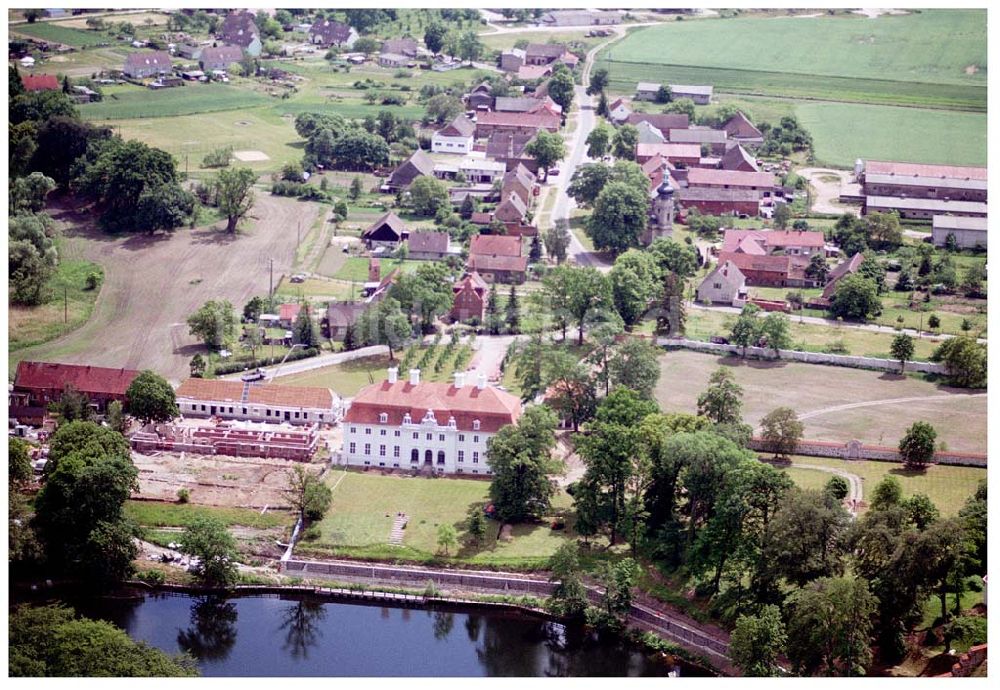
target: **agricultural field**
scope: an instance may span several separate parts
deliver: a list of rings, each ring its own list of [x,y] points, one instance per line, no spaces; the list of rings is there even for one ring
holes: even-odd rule
[[[744,393],[743,415],[746,422],[756,427],[762,417],[777,407],[786,406],[796,410],[805,426],[805,438],[845,443],[854,438],[870,444],[894,446],[914,421],[929,421],[938,432],[938,439],[951,451],[986,452],[987,409],[985,392],[953,388],[928,382],[922,378],[881,372],[793,362],[765,362],[679,350],[661,356],[661,377],[654,395],[664,411],[696,412],[698,395],[706,389],[710,374],[720,366],[730,367]]]
[[[968,497],[974,493],[979,481],[986,478],[986,470],[981,468],[937,465],[931,466],[921,473],[906,470],[898,464],[872,461],[848,461],[837,459],[806,456],[792,456],[792,462],[849,472],[862,478],[863,494],[867,499],[877,483],[887,476],[894,476],[901,483],[904,498],[917,493],[924,493],[931,499],[945,517],[956,515]],[[796,484],[805,489],[821,489],[832,475],[823,471],[785,466],[785,470]]]
[[[813,134],[816,163],[849,168],[857,158],[984,166],[987,162],[987,113],[966,112],[847,103],[806,102],[796,104],[794,111],[804,127]]]
[[[50,22],[37,22],[32,24],[21,24],[11,27],[11,32],[50,42],[62,43],[77,48],[81,48],[110,43],[111,39],[106,33],[82,30]]]
[[[142,118],[172,118],[176,116],[230,110],[242,110],[269,102],[267,97],[248,89],[235,86],[215,83],[210,84],[186,83],[183,87],[155,90],[133,86],[121,87],[106,90],[104,101],[79,106],[83,119],[116,121]]]
[[[317,540],[300,542],[298,553],[335,554],[428,560],[438,553],[437,530],[441,524],[452,524],[458,533],[459,547],[450,554],[468,563],[502,565],[506,567],[538,567],[563,543],[575,535],[569,523],[564,530],[551,530],[548,520],[535,524],[522,524],[514,527],[511,541],[497,540],[499,524],[489,519],[483,548],[469,542],[466,525],[469,512],[488,503],[488,481],[467,479],[410,477],[338,470],[327,474],[327,482],[333,489],[333,505],[326,517],[318,524],[320,535]],[[389,546],[388,541],[394,518],[399,511],[409,517],[402,546]],[[572,499],[561,490],[553,499],[553,515],[569,518]]]

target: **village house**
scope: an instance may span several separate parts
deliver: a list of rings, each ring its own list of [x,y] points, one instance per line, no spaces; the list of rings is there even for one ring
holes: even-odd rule
[[[813,255],[824,255],[825,240],[822,232],[803,230],[765,230],[743,229],[725,229],[721,252],[734,252],[761,255],[780,253],[791,256],[802,256],[809,258]]]
[[[199,60],[204,49],[208,44],[199,44],[183,43],[176,46],[174,53],[178,58],[189,60]]]
[[[643,113],[633,112],[626,117],[625,123],[638,126],[642,122],[647,122],[663,133],[668,133],[672,130],[687,129],[690,125],[688,114],[681,113]]]
[[[405,56],[409,58],[416,58],[420,49],[419,43],[414,38],[399,38],[397,39],[389,39],[384,41],[381,47],[381,53],[386,54],[396,54]]]
[[[720,162],[720,167],[725,170],[732,170],[744,172],[761,172],[759,167],[755,158],[751,156],[741,144],[730,145]]]
[[[190,378],[182,382],[176,392],[177,405],[182,415],[192,417],[212,417],[245,421],[300,424],[331,424],[336,421],[337,399],[329,388],[278,385],[267,383],[250,383],[233,380]]]
[[[381,53],[378,57],[378,62],[379,66],[387,68],[400,68],[405,67],[411,62],[412,58],[398,53]]]
[[[827,278],[827,282],[821,295],[819,298],[814,298],[809,305],[824,309],[828,308],[836,290],[838,283],[844,278],[850,275],[856,274],[864,260],[864,255],[858,251],[849,259],[840,263],[829,274]]]
[[[493,110],[497,112],[515,112],[532,113],[546,111],[551,114],[561,114],[562,108],[547,96],[543,98],[525,97],[497,97],[494,103]]]
[[[647,121],[642,121],[636,127],[638,131],[638,136],[637,140],[638,144],[661,144],[667,142],[667,137],[657,128]]]
[[[424,260],[442,260],[449,255],[449,236],[447,232],[415,231],[409,234],[406,242],[408,249],[407,257],[411,259]]]
[[[171,73],[172,69],[171,57],[166,51],[149,51],[143,52],[130,53],[126,58],[122,71],[125,76],[135,79],[142,79]]]
[[[490,136],[486,145],[486,157],[504,163],[506,170],[513,170],[522,164],[530,173],[537,174],[539,166],[535,158],[525,152],[525,148],[535,138],[535,133],[523,134],[515,134],[508,132],[497,132]]]
[[[720,170],[705,168],[692,168],[687,171],[687,182],[689,188],[699,187],[725,189],[743,189],[757,191],[761,197],[767,198],[772,196],[776,188],[775,176],[771,173],[763,172],[746,172],[730,170]]]
[[[729,138],[746,145],[758,145],[763,143],[763,135],[758,128],[756,128],[742,112],[738,112],[723,124],[722,129],[726,131]]]
[[[934,215],[932,221],[932,237],[934,245],[942,248],[947,245],[949,235],[953,235],[957,246],[962,249],[987,249],[987,234],[988,227],[986,217],[964,217],[941,215]]]
[[[492,86],[487,82],[483,82],[475,87],[466,97],[466,105],[469,110],[479,111],[484,110],[490,110],[494,108],[494,98],[492,92]]]
[[[282,328],[287,329],[291,329],[297,319],[302,308],[302,304],[298,303],[284,303],[279,306],[278,319],[278,325]]]
[[[671,143],[683,143],[696,144],[700,147],[706,144],[713,154],[720,155],[725,153],[727,146],[727,133],[723,130],[718,130],[703,128],[687,128],[683,129],[670,129],[668,138]]]
[[[609,117],[612,122],[616,124],[621,124],[626,122],[628,118],[633,112],[629,105],[628,101],[623,98],[618,98],[609,105]]]
[[[525,51],[525,64],[536,66],[548,65],[556,61],[568,52],[565,44],[551,44],[531,43],[526,46]]]
[[[100,367],[85,365],[39,362],[22,360],[18,363],[9,396],[12,417],[18,417],[16,408],[42,408],[42,415],[49,404],[58,402],[68,387],[85,395],[93,408],[99,412],[104,412],[111,401],[126,402],[126,391],[139,372],[132,369]]]
[[[698,165],[701,157],[701,150],[699,145],[695,144],[671,143],[639,143],[636,147],[636,162],[642,165],[657,156],[675,166],[679,165],[693,167]]]
[[[308,37],[310,43],[322,47],[351,48],[359,36],[357,30],[345,23],[329,19],[325,19],[315,23],[309,28]]]
[[[362,233],[361,239],[369,249],[383,247],[392,250],[396,249],[409,235],[409,231],[404,222],[395,213],[390,211],[383,214]]]
[[[228,45],[217,47],[207,47],[202,50],[199,62],[201,69],[208,72],[215,70],[227,71],[231,65],[242,62],[243,57],[243,49],[234,45]]]
[[[722,215],[731,214],[737,216],[747,216],[754,217],[760,215],[760,193],[751,189],[724,189],[705,187],[689,187],[680,189],[677,194],[677,202],[679,207],[685,210],[696,209],[703,215]]]
[[[425,175],[432,176],[434,172],[434,162],[428,154],[422,150],[418,149],[404,162],[395,169],[387,180],[387,187],[391,190],[400,190],[407,189],[418,176]]]
[[[684,85],[672,84],[668,86],[670,87],[672,100],[687,98],[691,100],[697,105],[708,105],[711,103],[713,94],[713,86],[709,85]]]
[[[879,196],[866,196],[862,210],[863,215],[873,212],[885,212],[896,211],[902,219],[920,219],[929,220],[938,215],[946,215],[987,218],[987,202],[950,200],[931,198],[914,198]]]
[[[487,450],[489,439],[503,427],[516,422],[521,413],[521,402],[516,396],[488,385],[484,375],[479,375],[475,384],[466,384],[464,373],[456,373],[453,384],[420,381],[420,369],[410,369],[408,381],[399,381],[397,368],[389,368],[386,381],[366,386],[354,397],[344,417],[344,444],[342,458],[345,465],[427,470],[443,473],[490,474]]]
[[[698,304],[721,304],[741,308],[747,301],[746,277],[733,262],[727,260],[718,264],[715,269],[710,272],[697,288],[696,296]]]
[[[534,192],[536,177],[523,166],[519,165],[513,170],[507,172],[503,175],[503,179],[501,191],[501,200],[513,194],[518,196],[525,206],[530,205]]]
[[[472,151],[476,128],[475,124],[461,113],[453,119],[447,126],[435,132],[432,138],[432,152],[439,153],[468,154]]]
[[[499,66],[502,71],[517,73],[526,63],[526,52],[522,49],[515,48],[501,52]]]
[[[506,166],[504,162],[485,158],[473,157],[467,157],[462,160],[458,167],[459,170],[470,184],[484,184],[491,185],[497,179],[502,178],[506,170]]]
[[[805,269],[809,261],[800,257],[785,255],[759,255],[740,252],[730,252],[722,251],[719,255],[719,264],[730,262],[745,276],[746,284],[750,286],[785,287],[806,287]]]
[[[478,272],[487,283],[523,283],[526,278],[527,264],[527,257],[522,254],[523,250],[521,238],[507,235],[476,235],[471,239],[467,266],[467,270]]]
[[[251,13],[243,11],[227,14],[220,29],[215,34],[217,40],[227,44],[237,46],[253,57],[260,57],[263,45],[259,30]]]
[[[506,197],[498,204],[493,213],[493,217],[505,223],[519,223],[523,221],[527,212],[527,207],[523,200],[516,194],[511,194]]]
[[[498,132],[534,136],[538,131],[543,130],[554,133],[560,129],[562,122],[561,116],[551,114],[544,111],[537,113],[520,113],[488,112],[482,113],[478,116],[476,126],[476,138],[487,138]]]
[[[349,328],[355,327],[364,312],[369,308],[370,304],[366,302],[347,301],[349,302],[329,302],[324,322],[327,337],[334,341],[343,342]]]
[[[32,92],[50,90],[59,90],[61,87],[56,75],[48,74],[26,74],[21,76],[21,80],[26,92]]]
[[[453,306],[449,315],[453,322],[464,322],[472,320],[482,323],[485,317],[485,309],[487,298],[488,285],[475,271],[468,273],[453,286]]]

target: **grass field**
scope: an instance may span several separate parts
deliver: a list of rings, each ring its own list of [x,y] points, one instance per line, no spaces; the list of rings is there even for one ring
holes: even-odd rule
[[[291,513],[280,511],[270,511],[262,515],[259,511],[242,508],[228,508],[175,503],[168,503],[145,501],[127,501],[125,505],[125,513],[139,525],[150,527],[183,527],[198,517],[212,517],[222,521],[227,527],[235,525],[260,528],[268,528],[289,526],[294,521]]]
[[[107,33],[81,30],[47,22],[36,22],[32,24],[21,24],[11,28],[14,33],[22,34],[45,41],[63,43],[78,48],[98,45],[98,44],[112,42]]]
[[[343,397],[352,397],[363,387],[377,381],[384,380],[390,361],[387,355],[362,358],[343,363],[274,379],[274,383],[282,385],[328,387]]]
[[[332,277],[338,280],[352,281],[362,283],[368,281],[368,273],[369,259],[365,257],[349,257]],[[398,267],[404,273],[414,272],[423,261],[411,260],[398,261],[394,259],[384,260],[381,267],[383,277]]]
[[[846,443],[853,438],[872,444],[894,446],[914,421],[929,421],[938,432],[938,440],[954,451],[986,452],[987,428],[986,396],[933,384],[920,378],[873,371],[791,362],[764,362],[685,351],[673,351],[661,357],[661,377],[654,395],[664,411],[696,412],[698,395],[706,389],[709,375],[721,365],[729,366],[743,389],[743,420],[756,427],[763,416],[779,406],[791,407],[801,416],[816,415],[803,419],[805,438]],[[843,406],[880,401],[880,404],[855,407]]]
[[[329,474],[326,482],[334,488],[332,508],[319,524],[321,535],[317,542],[304,542],[299,550],[315,550],[337,553],[426,560],[438,553],[437,530],[441,524],[452,524],[458,532],[460,547],[449,555],[471,563],[529,567],[538,566],[567,539],[576,537],[569,524],[565,530],[552,531],[547,523],[515,526],[510,542],[496,540],[499,524],[488,520],[488,533],[482,549],[469,543],[466,527],[469,512],[488,502],[489,483],[485,481],[449,478],[417,478],[369,473],[336,471]],[[405,512],[409,518],[402,547],[389,546],[387,541],[396,512]],[[562,491],[553,500],[553,514],[569,517],[571,498]]]
[[[819,466],[844,471],[860,476],[863,484],[863,494],[867,500],[877,483],[887,476],[894,476],[900,481],[904,498],[919,493],[927,494],[945,517],[956,515],[968,497],[974,493],[979,481],[986,478],[986,470],[978,468],[934,465],[923,472],[909,472],[898,464],[872,461],[847,461],[838,459],[803,456],[793,456],[792,462]],[[808,489],[821,489],[832,475],[822,471],[790,467],[784,469],[798,486]]]
[[[987,165],[986,113],[977,113],[858,104],[809,102],[796,104],[795,112],[801,123],[813,135],[816,163],[850,168],[856,159],[898,160],[959,165]]]
[[[169,118],[180,115],[231,110],[240,110],[270,102],[267,97],[250,90],[231,85],[185,83],[184,86],[167,89],[154,90],[138,87],[131,87],[111,92],[100,102],[79,106],[82,118],[93,120],[123,120],[139,118]]]
[[[90,317],[101,288],[90,290],[86,289],[86,278],[91,272],[104,273],[99,265],[85,260],[63,259],[48,284],[52,296],[49,302],[35,307],[10,306],[9,318],[8,351],[14,351],[49,341],[79,327]],[[17,366],[12,360],[11,366]]]
[[[612,84],[642,80],[714,84],[718,90],[882,103],[921,104],[985,110],[986,56],[985,16],[981,10],[959,11],[948,10],[874,19],[846,16],[799,19],[754,18],[699,22],[671,22],[632,31],[629,36],[602,53],[602,60],[612,63]],[[701,73],[684,71],[693,66]]]

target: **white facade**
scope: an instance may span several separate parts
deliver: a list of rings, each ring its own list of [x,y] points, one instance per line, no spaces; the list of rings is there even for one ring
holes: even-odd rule
[[[461,137],[454,137],[444,136],[436,132],[432,137],[432,152],[437,153],[460,154],[465,155],[469,153],[473,150],[473,136]]]
[[[333,407],[326,409],[273,404],[243,402],[231,400],[209,400],[189,399],[178,397],[177,404],[181,415],[191,417],[214,417],[245,421],[278,423],[285,422],[295,424],[309,424],[313,423],[332,424],[337,420],[337,414]]]

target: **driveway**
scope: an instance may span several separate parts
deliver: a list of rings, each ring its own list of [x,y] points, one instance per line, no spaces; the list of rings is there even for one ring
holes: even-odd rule
[[[815,191],[815,197],[812,204],[811,210],[816,213],[837,214],[849,213],[856,216],[860,216],[860,207],[840,203],[839,199],[842,193],[860,194],[860,186],[852,181],[852,173],[847,171],[821,168],[804,168],[796,171],[800,175],[806,178]],[[830,177],[836,177],[839,181],[829,181]]]
[[[467,369],[466,382],[474,383],[479,374],[485,375],[487,380],[493,382],[499,382],[502,377],[500,366],[509,348],[517,338],[516,336],[476,336],[476,350]]]

